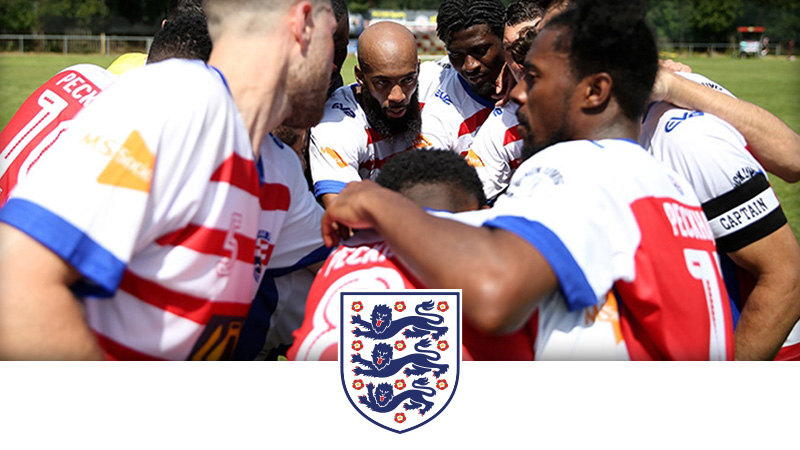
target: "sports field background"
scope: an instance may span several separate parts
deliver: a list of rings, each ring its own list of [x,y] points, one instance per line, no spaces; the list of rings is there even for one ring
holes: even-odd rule
[[[789,61],[785,58],[737,59],[726,57],[709,58],[703,57],[679,57],[675,59],[690,65],[695,72],[701,73],[724,86],[739,97],[759,105],[774,113],[796,131],[800,131],[800,61]],[[107,67],[117,56],[42,54],[10,54],[0,54],[0,124],[4,127],[27,96],[61,69],[77,63],[91,63]],[[790,185],[771,175],[770,180],[781,202],[796,236],[800,236],[800,183]],[[346,83],[354,82],[353,67],[356,59],[351,54],[345,63],[342,73]]]

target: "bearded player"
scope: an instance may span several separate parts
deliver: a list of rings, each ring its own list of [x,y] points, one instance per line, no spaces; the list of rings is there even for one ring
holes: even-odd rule
[[[337,89],[326,104],[325,115],[320,124],[311,130],[310,163],[315,195],[327,206],[348,182],[375,178],[386,161],[396,154],[425,145],[420,135],[420,107],[417,94],[417,87],[419,63],[413,34],[403,26],[392,22],[381,22],[368,27],[358,40],[358,66],[354,69],[358,83]]]

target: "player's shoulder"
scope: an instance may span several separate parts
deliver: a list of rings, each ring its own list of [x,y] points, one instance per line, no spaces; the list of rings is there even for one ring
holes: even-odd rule
[[[318,137],[323,136],[340,140],[358,137],[365,134],[368,123],[365,115],[355,96],[355,84],[338,88],[325,103],[323,117],[319,123],[312,128],[312,134]]]
[[[118,76],[103,67],[94,64],[86,63],[80,63],[65,68],[58,72],[52,79],[60,79],[70,72],[76,73],[79,76],[95,84],[98,88],[103,89],[109,86],[117,80]]]
[[[153,115],[159,115],[158,105],[170,105],[163,111],[173,116],[179,111],[192,116],[218,107],[218,113],[223,113],[234,106],[223,73],[199,60],[188,60],[175,58],[148,65],[139,69],[127,72],[120,77],[113,87],[114,94],[132,104],[150,105]]]

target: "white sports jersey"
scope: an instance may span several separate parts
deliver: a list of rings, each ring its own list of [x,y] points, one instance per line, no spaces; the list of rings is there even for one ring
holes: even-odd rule
[[[518,129],[518,120],[516,115],[518,108],[517,104],[509,103],[502,108],[498,108],[486,121],[477,134],[469,151],[461,153],[473,167],[475,167],[481,181],[487,199],[491,200],[497,196],[506,188],[513,173],[522,162],[523,140]]]
[[[26,183],[20,186],[0,214],[0,219],[18,228],[50,248],[84,276],[71,289],[84,301],[87,321],[109,359],[217,359],[230,357],[243,321],[249,309],[256,287],[253,271],[255,240],[259,233],[260,182],[248,134],[221,73],[201,62],[173,59],[129,72],[84,110]]]
[[[632,359],[723,360],[733,358],[732,324],[725,289],[717,267],[713,239],[693,191],[686,181],[665,168],[633,142],[625,140],[566,141],[543,150],[522,164],[513,176],[507,193],[499,197],[493,209],[454,215],[460,220],[473,224],[505,229],[525,239],[543,255],[557,276],[560,287],[540,304],[536,316],[536,359]],[[611,296],[620,307],[603,310]]]
[[[61,71],[45,83],[29,96],[0,134],[0,208],[5,203],[13,187],[25,178],[34,166],[63,134],[76,114],[85,106],[91,103],[100,93],[114,82],[117,77],[102,67],[90,64],[77,64]]]
[[[740,310],[751,289],[742,278],[752,276],[736,269],[735,265],[724,253],[736,251],[769,235],[788,222],[769,183],[765,170],[748,151],[745,139],[733,126],[711,114],[678,108],[668,103],[659,102],[650,106],[643,119],[640,141],[644,147],[658,159],[685,177],[695,189],[708,219],[723,261],[723,270],[729,293],[736,307]],[[681,74],[694,81],[725,93],[731,94],[719,85],[698,74]],[[785,346],[800,343],[800,325],[796,325]],[[734,308],[734,319],[738,318],[738,311]]]
[[[477,132],[495,109],[494,102],[482,98],[472,91],[467,83],[445,59],[422,63],[420,67],[419,86],[419,100],[422,105],[422,133],[431,148],[451,150],[460,153],[468,151]]]
[[[261,359],[272,359],[285,352],[292,341],[292,332],[302,324],[306,298],[314,278],[314,273],[303,269],[308,265],[324,261],[330,250],[323,245],[321,234],[321,221],[324,211],[309,191],[299,159],[292,149],[270,134],[271,139],[264,139],[261,149],[259,163],[262,179],[261,227],[256,243],[256,271],[260,276],[259,286],[252,306],[241,332],[234,359],[253,360],[263,352]]]
[[[370,179],[374,180],[385,162],[394,155],[407,150],[430,146],[422,136],[411,142],[400,140],[396,142],[390,142],[371,128],[365,113],[356,99],[355,92],[357,83],[337,89],[326,103],[324,116],[320,123],[312,129],[309,150],[310,167],[314,184],[314,192],[317,197],[330,193],[338,194],[348,182]]]

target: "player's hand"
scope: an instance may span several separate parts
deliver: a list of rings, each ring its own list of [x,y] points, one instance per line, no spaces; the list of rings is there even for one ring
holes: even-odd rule
[[[648,102],[669,101],[670,94],[673,87],[673,82],[676,77],[675,72],[693,72],[690,66],[671,60],[659,60],[659,67],[654,85]]]
[[[369,228],[373,227],[372,217],[367,208],[377,192],[385,189],[370,180],[349,183],[327,207],[322,220],[322,235],[325,245],[329,247],[336,246],[342,240],[352,236],[351,230]]]
[[[502,107],[510,101],[510,96],[511,92],[516,85],[516,81],[512,74],[512,72],[505,63],[495,83],[495,93],[492,98],[496,100],[495,107]]]

